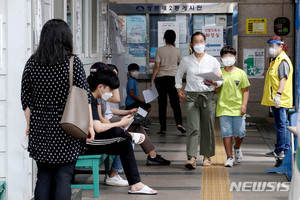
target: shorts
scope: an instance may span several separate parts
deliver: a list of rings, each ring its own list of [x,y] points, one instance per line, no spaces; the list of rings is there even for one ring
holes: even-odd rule
[[[241,138],[245,137],[245,131],[246,133],[245,126],[245,116],[221,116],[219,117],[221,133],[222,138],[228,137],[232,137],[234,132],[236,138],[237,137]]]

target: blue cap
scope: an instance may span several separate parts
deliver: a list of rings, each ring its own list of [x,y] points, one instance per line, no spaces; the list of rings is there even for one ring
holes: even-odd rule
[[[284,42],[280,40],[268,40],[267,43],[276,44],[284,44]]]

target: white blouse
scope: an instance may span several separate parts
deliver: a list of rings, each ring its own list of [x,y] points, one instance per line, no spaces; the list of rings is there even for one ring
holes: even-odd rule
[[[213,72],[218,75],[222,74],[219,61],[214,57],[205,53],[204,57],[199,61],[201,62],[198,61],[194,54],[184,57],[181,62],[178,68],[175,78],[176,83],[175,86],[177,88],[182,88],[182,79],[185,73],[186,73],[186,84],[185,91],[194,92],[203,92],[214,91],[215,87],[216,86],[208,86],[203,83],[204,79],[197,75],[202,73]],[[217,81],[217,87],[220,87],[222,85],[222,81]]]

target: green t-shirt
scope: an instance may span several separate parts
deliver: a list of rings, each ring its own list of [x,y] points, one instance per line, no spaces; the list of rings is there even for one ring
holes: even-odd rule
[[[224,80],[219,93],[218,98],[217,109],[216,113],[217,117],[222,116],[241,116],[241,112],[240,109],[242,105],[243,101],[243,95],[242,88],[245,88],[250,86],[246,73],[242,70],[236,67],[232,73],[226,72],[224,68],[221,69],[222,71],[223,78]]]

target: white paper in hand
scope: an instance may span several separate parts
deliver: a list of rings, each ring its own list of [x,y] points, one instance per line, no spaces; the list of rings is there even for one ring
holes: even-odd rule
[[[152,85],[152,89],[148,89],[143,91],[143,95],[146,103],[148,103],[154,100],[158,97],[158,93],[156,88],[155,85]]]
[[[205,80],[218,81],[223,81],[223,79],[218,76],[213,72],[210,72],[206,73],[196,74],[196,75],[201,77]]]
[[[145,117],[147,117],[145,116],[149,113],[143,109],[144,108],[139,107],[137,113],[142,116]]]
[[[133,122],[134,120],[133,118],[128,125],[123,129],[127,130],[128,130],[128,129]]]

